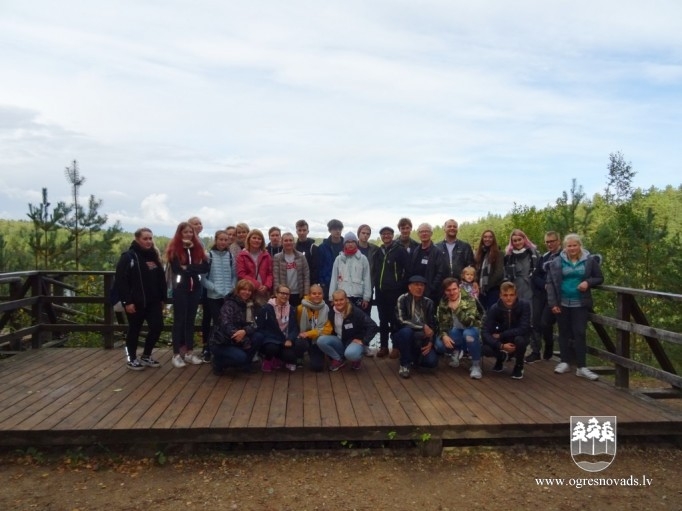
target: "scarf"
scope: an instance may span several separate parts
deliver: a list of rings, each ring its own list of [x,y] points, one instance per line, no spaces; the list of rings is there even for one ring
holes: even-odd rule
[[[343,252],[346,256],[352,256],[358,252],[358,248],[357,244],[354,244],[350,245],[344,245]]]
[[[323,301],[318,304],[312,303],[306,295],[301,302],[301,316],[299,322],[299,331],[304,332],[310,330],[317,330],[320,325],[324,323],[324,319],[320,323],[320,314],[323,309],[328,308],[327,304]],[[324,313],[321,317],[325,318]]]
[[[268,301],[269,304],[273,306],[278,324],[281,331],[286,335],[288,331],[289,318],[290,312],[290,305],[288,302],[284,305],[277,304],[277,300],[273,298]]]

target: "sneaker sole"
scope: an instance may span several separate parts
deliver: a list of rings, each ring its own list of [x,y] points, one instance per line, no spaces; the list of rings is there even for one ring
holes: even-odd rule
[[[135,371],[140,371],[145,369],[145,367],[144,366],[140,366],[138,367],[126,365],[127,369]]]

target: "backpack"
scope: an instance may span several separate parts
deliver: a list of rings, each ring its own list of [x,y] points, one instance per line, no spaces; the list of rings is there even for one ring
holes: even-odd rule
[[[121,300],[117,286],[115,275],[108,296],[108,302],[113,308],[114,312],[124,312],[124,307]],[[130,263],[130,268],[133,268],[135,265],[135,260],[137,259],[137,255],[133,252],[129,250],[129,251],[123,253],[121,256],[122,257],[129,252],[131,254]]]

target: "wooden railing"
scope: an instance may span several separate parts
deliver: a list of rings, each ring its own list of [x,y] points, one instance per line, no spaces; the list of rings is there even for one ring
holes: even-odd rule
[[[31,271],[0,274],[0,354],[11,354],[27,349],[36,349],[64,344],[68,339],[68,334],[75,332],[92,332],[101,335],[103,348],[114,348],[116,334],[122,335],[126,329],[124,314],[115,314],[106,297],[113,282],[113,271]],[[590,320],[603,347],[588,346],[589,353],[613,364],[615,373],[615,386],[629,388],[630,371],[635,371],[669,384],[670,396],[678,396],[682,388],[682,380],[675,365],[679,365],[682,358],[682,334],[651,325],[638,300],[654,300],[672,303],[678,315],[682,315],[682,295],[602,285],[594,292],[607,293],[614,299],[615,314],[611,316],[594,313],[590,315]],[[659,367],[635,361],[631,350],[635,336],[642,336]],[[94,306],[95,311],[83,312],[84,305]],[[678,355],[672,358],[668,352],[676,350]],[[663,392],[654,397],[669,397]],[[165,325],[165,330],[170,331],[170,325]]]

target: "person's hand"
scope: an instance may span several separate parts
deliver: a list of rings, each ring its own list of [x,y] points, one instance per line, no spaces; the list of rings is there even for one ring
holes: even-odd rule
[[[429,338],[430,339],[433,337],[434,333],[433,329],[428,325],[424,325],[424,327],[423,329],[425,338]]]
[[[128,314],[132,314],[136,313],[136,308],[134,303],[130,303],[125,305],[124,309]]]
[[[306,339],[310,337],[310,334],[307,332],[303,332],[299,334],[300,339],[301,338]]]
[[[501,345],[501,349],[506,352],[509,353],[513,353],[516,349],[516,347],[514,343],[504,343]]]
[[[445,335],[443,335],[442,340],[444,345],[447,350],[450,350],[454,348],[454,342],[449,336]]]
[[[261,285],[258,289],[259,292],[262,293],[266,292],[268,290],[267,286],[263,285]]]
[[[353,338],[352,343],[363,345],[364,344],[362,340],[358,339],[354,339]]]
[[[587,281],[582,281],[577,287],[578,290],[582,292],[586,292],[589,287],[589,285]]]
[[[433,346],[433,343],[429,341],[428,343],[421,347],[421,353],[424,357],[425,356],[429,354]]]
[[[361,303],[361,308],[363,309],[367,309],[369,305],[369,302],[365,300],[364,299]]]
[[[246,331],[243,329],[236,331],[231,337],[235,342],[240,343],[243,341],[246,335]]]
[[[284,347],[288,348],[292,346],[293,344],[291,340],[285,340],[284,345]]]
[[[559,306],[554,306],[551,308],[551,312],[554,314],[560,314],[561,312],[561,307]]]

